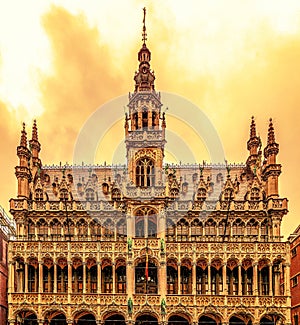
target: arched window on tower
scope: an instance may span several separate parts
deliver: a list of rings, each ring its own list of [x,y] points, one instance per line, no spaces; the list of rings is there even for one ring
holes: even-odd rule
[[[157,113],[153,111],[152,114],[152,127],[153,129],[156,125],[155,126],[156,120],[156,115]]]
[[[147,111],[143,111],[142,116],[142,126],[143,128],[147,128],[148,126],[148,113]]]
[[[132,128],[133,130],[137,130],[138,128],[138,113],[134,113],[133,116],[133,124]]]
[[[145,158],[141,158],[143,159],[139,159],[136,163],[136,186],[142,187],[153,186],[155,185],[155,176],[154,163],[151,159]]]

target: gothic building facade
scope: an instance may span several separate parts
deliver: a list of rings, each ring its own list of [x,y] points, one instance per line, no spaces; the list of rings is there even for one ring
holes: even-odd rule
[[[7,297],[7,289],[8,271],[8,267],[7,248],[9,239],[15,234],[14,222],[12,220],[7,214],[4,209],[0,205],[0,324],[6,324],[7,320],[7,312],[8,308]]]
[[[260,140],[257,135],[255,121],[251,120],[250,135],[247,145],[249,155],[245,164],[219,165],[168,165],[164,160],[166,117],[162,110],[160,94],[155,89],[155,76],[150,67],[151,54],[146,44],[146,29],[144,24],[142,47],[138,53],[139,68],[134,77],[135,85],[134,92],[129,95],[128,112],[125,117],[125,137],[127,164],[123,166],[46,166],[42,164],[36,121],[33,125],[31,139],[27,141],[27,134],[24,125],[17,153],[20,162],[16,168],[18,186],[17,197],[10,200],[10,210],[16,223],[16,239],[9,242],[8,324],[49,324],[53,325],[72,324],[240,324],[290,324],[290,271],[289,244],[282,241],[280,230],[282,218],[287,212],[287,199],[279,197],[278,184],[281,167],[276,160],[279,149],[275,140],[273,124],[270,120],[266,145],[262,153]]]

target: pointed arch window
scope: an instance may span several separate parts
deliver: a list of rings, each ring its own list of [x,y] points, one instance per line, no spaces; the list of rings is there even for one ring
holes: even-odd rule
[[[148,126],[148,113],[147,111],[143,111],[142,116],[142,126],[143,128],[147,128]]]
[[[268,240],[269,230],[269,221],[270,220],[266,219],[262,221],[261,226],[261,235],[262,239],[266,241]]]
[[[170,198],[175,199],[179,197],[179,192],[178,188],[172,188],[170,191]]]
[[[135,214],[135,236],[138,237],[153,237],[153,238],[157,237],[157,218],[156,213],[154,210],[150,210],[146,208],[147,209],[142,209],[138,210]]]
[[[112,220],[110,219],[109,219],[103,224],[104,230],[104,239],[108,240],[112,240],[114,237],[114,224]]]
[[[230,201],[232,198],[232,189],[230,188],[228,188],[224,190],[224,201]]]
[[[94,219],[90,224],[90,229],[92,238],[97,240],[101,239],[101,234],[102,228],[100,222],[96,219]]]
[[[200,239],[202,235],[202,228],[203,230],[202,223],[197,219],[195,219],[191,224],[191,236],[192,240],[200,240]]]
[[[241,219],[237,219],[233,224],[232,228],[232,232],[233,236],[240,236],[244,235],[244,230],[245,226],[244,221],[243,223]]]
[[[252,188],[250,194],[250,200],[253,201],[259,201],[260,199],[260,190],[257,188]]]
[[[207,193],[206,189],[204,188],[199,188],[197,192],[197,199],[200,201],[204,201],[206,199]]]
[[[117,222],[117,236],[118,240],[125,240],[127,236],[127,229],[126,222],[125,218],[123,218]]]
[[[86,190],[86,200],[89,201],[94,201],[95,199],[95,194],[93,189],[90,188]]]
[[[258,236],[258,223],[255,219],[251,219],[247,224],[247,235],[250,236]]]
[[[47,235],[48,235],[48,226],[45,220],[44,219],[40,219],[37,224],[38,228],[39,239],[40,239],[44,240]]]
[[[58,263],[57,270],[57,292],[59,293],[63,292],[67,292],[68,282],[68,278],[67,261],[65,260],[62,262]]]
[[[60,222],[56,219],[54,219],[54,220],[50,222],[50,228],[51,236],[53,240],[58,240],[61,236],[61,232],[62,226]]]
[[[29,239],[34,239],[35,237],[35,225],[31,219],[29,219],[28,224],[28,235]]]
[[[43,201],[43,193],[42,189],[36,189],[35,194],[35,200],[38,201]]]
[[[117,188],[116,188],[112,190],[112,200],[116,201],[120,201],[121,199],[121,191]]]
[[[177,224],[177,240],[182,241],[187,241],[189,236],[189,223],[185,219],[181,219]]]
[[[205,234],[208,236],[215,236],[216,234],[216,222],[212,219],[210,219],[206,221],[205,226]]]
[[[82,219],[81,218],[77,224],[77,227],[78,239],[87,237],[88,233],[88,227],[86,222]]]
[[[167,219],[166,236],[167,241],[175,241],[175,228],[176,228],[174,223],[171,219]]]
[[[60,200],[62,201],[64,201],[68,200],[68,193],[67,189],[64,189],[60,190]]]
[[[139,159],[136,163],[136,186],[143,187],[154,186],[155,184],[155,173],[154,164],[153,160],[152,160],[148,158],[141,158],[143,159]]]

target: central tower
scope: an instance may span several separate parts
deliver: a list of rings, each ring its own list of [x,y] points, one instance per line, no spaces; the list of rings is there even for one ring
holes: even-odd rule
[[[162,104],[160,98],[160,93],[156,92],[154,84],[155,78],[154,73],[150,67],[151,53],[146,44],[147,37],[145,22],[146,9],[144,8],[142,40],[143,42],[142,47],[138,53],[139,68],[134,77],[135,85],[134,92],[129,94],[129,115],[125,114],[125,138],[128,170],[131,184],[139,187],[162,186],[162,167],[164,154],[165,136],[165,115],[161,111]]]

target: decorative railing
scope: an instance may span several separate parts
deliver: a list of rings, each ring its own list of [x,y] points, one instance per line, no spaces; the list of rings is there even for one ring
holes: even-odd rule
[[[214,200],[196,201],[190,200],[186,201],[182,200],[177,200],[168,203],[167,211],[187,211],[191,210],[200,211],[213,211],[218,210],[229,211],[250,211],[273,210],[282,210],[287,211],[288,205],[287,199],[277,199],[271,198],[264,202],[262,201],[218,201]],[[26,199],[10,199],[10,210],[17,210],[50,211],[108,211],[119,210],[120,206],[120,202],[115,202],[106,200],[94,201],[29,201]],[[128,185],[124,194],[125,197],[136,198],[165,197],[165,186],[155,186],[143,188]]]

